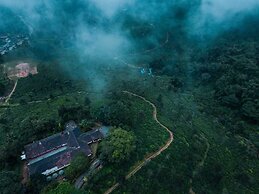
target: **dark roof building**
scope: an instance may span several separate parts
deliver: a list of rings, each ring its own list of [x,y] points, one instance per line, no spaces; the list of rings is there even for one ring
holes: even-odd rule
[[[92,154],[89,144],[99,141],[104,137],[102,133],[97,129],[92,130],[86,133],[81,133],[80,130],[74,122],[69,122],[66,126],[64,131],[41,140],[37,141],[25,146],[25,150],[21,158],[27,161],[27,165],[29,170],[29,175],[40,173],[47,176],[59,171],[68,166],[69,166],[72,159],[77,153],[82,152],[87,156],[91,156]]]

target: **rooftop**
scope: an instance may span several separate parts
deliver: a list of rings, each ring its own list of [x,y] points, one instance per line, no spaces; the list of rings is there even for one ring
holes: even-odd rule
[[[81,133],[79,128],[78,128],[75,123],[70,123],[65,126],[65,131],[56,134],[38,141],[32,143],[25,146],[25,149],[23,157],[27,160],[27,164],[29,169],[29,174],[31,175],[37,173],[39,173],[47,175],[56,170],[56,171],[61,169],[69,165],[72,159],[77,153],[82,152],[87,156],[91,156],[92,154],[89,144],[100,140],[104,137],[98,128],[90,131],[86,133]]]
[[[28,159],[32,159],[38,157],[47,153],[53,151],[57,149],[65,146],[73,148],[78,148],[79,146],[79,144],[75,136],[73,131],[66,131],[54,135],[44,139],[37,141],[25,146],[25,150],[26,158]]]

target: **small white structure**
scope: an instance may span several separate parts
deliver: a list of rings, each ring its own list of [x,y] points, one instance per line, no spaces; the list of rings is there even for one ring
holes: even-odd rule
[[[23,150],[21,157],[20,155],[21,160],[26,160],[26,156],[24,151]]]

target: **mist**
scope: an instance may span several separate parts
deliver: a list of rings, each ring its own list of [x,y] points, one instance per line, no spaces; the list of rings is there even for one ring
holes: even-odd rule
[[[211,42],[220,34],[231,28],[240,26],[243,18],[249,14],[258,13],[259,4],[258,0],[196,0],[192,1],[184,0],[178,0],[163,2],[156,0],[137,1],[133,0],[81,0],[77,1],[67,0],[62,1],[52,0],[41,0],[37,1],[31,0],[0,0],[0,7],[10,10],[21,24],[27,27],[27,32],[31,38],[32,52],[43,60],[50,58],[61,58],[65,61],[68,61],[64,53],[73,53],[77,61],[85,71],[86,75],[95,75],[99,79],[103,79],[99,70],[101,66],[108,66],[116,68],[122,68],[126,65],[114,60],[115,57],[122,56],[127,60],[127,55],[140,52],[157,47],[163,42],[167,34],[170,34],[167,50],[171,48],[171,53],[174,58],[186,56],[186,49],[190,41],[195,41],[203,39],[207,43]],[[0,24],[0,30],[6,29],[10,30],[19,23],[8,24],[7,27],[1,19]],[[68,62],[59,62],[67,69],[72,68],[73,64]],[[105,87],[104,80],[98,80],[99,85]],[[138,55],[136,61],[142,62],[142,56]],[[143,63],[149,63],[152,59],[152,53],[149,61],[143,61]],[[40,41],[54,39],[52,42],[48,41]],[[174,65],[172,62],[166,66]],[[138,31],[138,28],[143,30]]]
[[[227,0],[229,1],[219,0],[214,1],[212,0],[203,0],[203,3],[201,7],[201,14],[208,17],[212,17],[214,20],[219,21],[229,20],[230,19],[246,12],[252,11],[259,5],[259,1],[255,0]]]

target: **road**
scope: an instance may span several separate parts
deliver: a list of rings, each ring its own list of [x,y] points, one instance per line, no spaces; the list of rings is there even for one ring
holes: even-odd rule
[[[84,182],[84,177],[88,175],[89,171],[88,169],[86,172],[79,176],[76,180],[74,186],[75,184],[75,188],[79,189],[83,186]]]
[[[78,189],[82,188],[82,187],[84,184],[85,183],[84,180],[85,177],[90,176],[88,175],[94,172],[92,171],[94,171],[100,166],[101,162],[99,159],[97,159],[93,162],[92,163],[88,170],[77,178],[74,185],[76,186],[74,187]]]
[[[148,164],[148,162],[157,157],[158,156],[170,146],[174,139],[174,136],[172,132],[164,125],[158,120],[157,115],[157,107],[151,102],[144,97],[133,93],[128,91],[123,91],[123,93],[131,95],[137,97],[141,99],[153,107],[153,119],[163,128],[168,132],[170,136],[168,140],[164,146],[163,146],[158,150],[147,157],[145,157],[142,161],[138,163],[138,165],[131,170],[126,176],[126,180],[127,180],[137,173],[141,168]],[[109,194],[113,192],[118,186],[119,188],[119,183],[117,183],[115,184],[105,192],[105,194]]]

